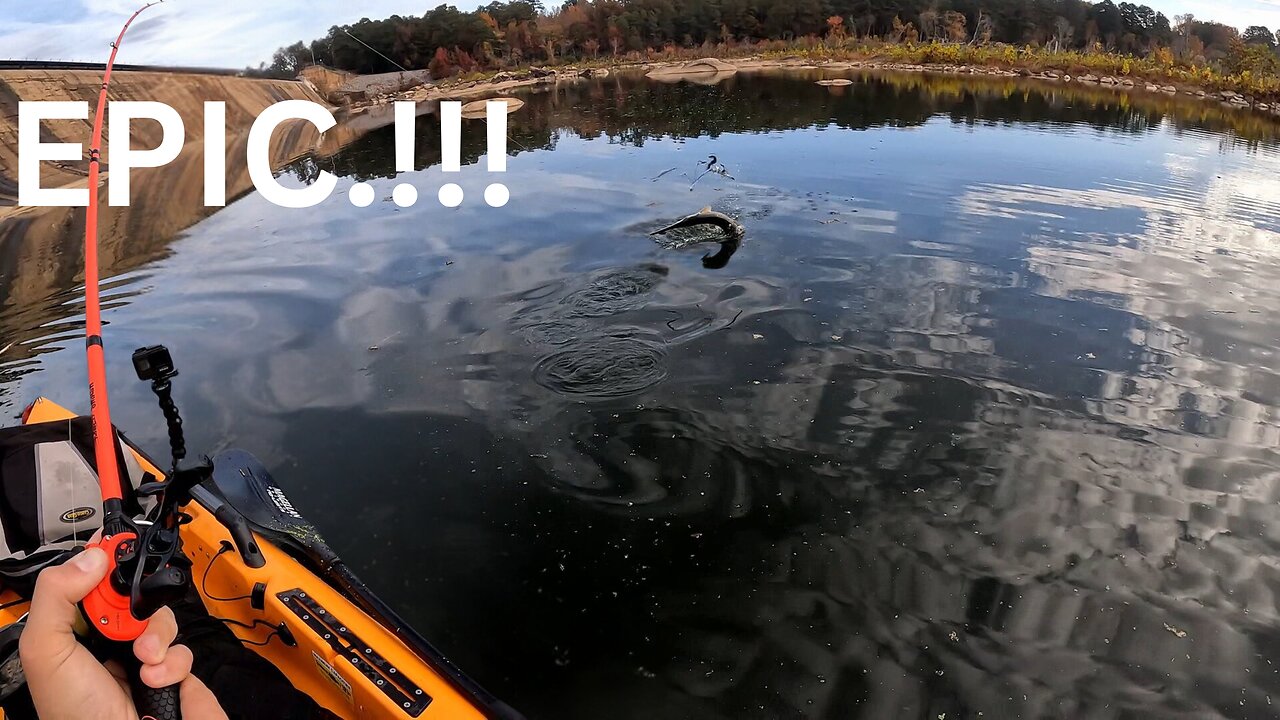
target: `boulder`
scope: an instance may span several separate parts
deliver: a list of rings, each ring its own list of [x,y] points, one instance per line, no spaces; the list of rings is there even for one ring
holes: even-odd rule
[[[1080,82],[1088,84],[1096,84],[1099,82],[1099,78],[1097,76],[1090,74],[1086,74],[1078,78]]]
[[[1171,85],[1167,85],[1160,88],[1160,91],[1167,94],[1177,94],[1177,88]]]
[[[853,80],[842,78],[838,78],[836,79],[826,79],[817,81],[817,85],[828,86],[845,86],[853,84]]]
[[[517,98],[507,97],[496,97],[483,100],[479,100],[467,103],[462,106],[462,117],[465,119],[483,119],[487,117],[487,103],[491,101],[501,101],[506,103],[507,113],[510,114],[524,106],[524,101]]]
[[[735,65],[715,58],[704,58],[679,65],[653,69],[645,77],[658,78],[671,78],[701,74],[712,75],[730,74],[735,73],[737,69]],[[803,63],[791,63],[788,58],[783,64],[793,64],[798,65]]]

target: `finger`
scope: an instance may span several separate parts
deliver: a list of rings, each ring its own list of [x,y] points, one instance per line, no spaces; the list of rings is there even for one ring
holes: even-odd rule
[[[169,607],[163,607],[149,618],[146,630],[133,642],[133,653],[144,664],[159,664],[164,661],[167,650],[177,637],[178,627],[175,615]]]
[[[183,720],[228,720],[228,716],[222,708],[213,694],[195,675],[188,675],[182,682],[180,689],[180,704]]]
[[[93,548],[81,553],[62,565],[45,568],[38,576],[27,624],[20,641],[20,655],[28,676],[54,672],[79,646],[73,629],[79,616],[77,605],[106,575],[108,564],[107,556],[101,549]]]
[[[192,651],[183,645],[176,645],[169,648],[162,663],[143,665],[140,670],[140,677],[145,684],[153,688],[160,688],[179,683],[190,675],[193,662]]]

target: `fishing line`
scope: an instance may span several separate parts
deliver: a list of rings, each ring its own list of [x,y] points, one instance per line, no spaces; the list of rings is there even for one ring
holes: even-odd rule
[[[343,33],[355,40],[381,57],[391,63],[405,72],[410,72],[401,65],[366,43],[351,33],[345,28],[340,28]]]

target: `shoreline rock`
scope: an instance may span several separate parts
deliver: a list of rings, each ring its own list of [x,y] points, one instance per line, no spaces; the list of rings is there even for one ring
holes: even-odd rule
[[[774,59],[752,56],[730,60],[707,58],[689,61],[622,63],[608,67],[579,69],[569,66],[557,69],[531,68],[524,78],[508,73],[500,73],[487,81],[475,81],[454,85],[437,85],[397,96],[381,97],[377,104],[384,104],[396,99],[430,101],[500,95],[502,91],[532,85],[607,76],[612,72],[643,69],[646,77],[665,82],[685,81],[714,84],[739,72],[755,72],[775,70],[882,71],[1017,78],[1050,82],[1077,83],[1120,91],[1173,95],[1184,94],[1191,97],[1219,102],[1237,109],[1250,109],[1280,119],[1280,102],[1266,103],[1231,90],[1217,91],[1200,87],[1180,87],[1142,78],[1103,76],[1086,73],[1078,77],[1057,69],[1033,70],[1026,68],[940,64],[932,65],[875,60],[828,61],[816,63],[795,55]],[[826,86],[840,86],[847,78],[823,78],[817,83]]]

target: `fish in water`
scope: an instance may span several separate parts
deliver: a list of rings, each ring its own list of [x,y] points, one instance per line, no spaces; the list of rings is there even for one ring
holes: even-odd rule
[[[739,239],[744,235],[745,231],[742,225],[732,218],[722,213],[714,211],[708,206],[693,214],[687,216],[666,227],[653,231],[651,235],[664,234],[672,230],[703,225],[712,225],[720,228],[729,239]]]

